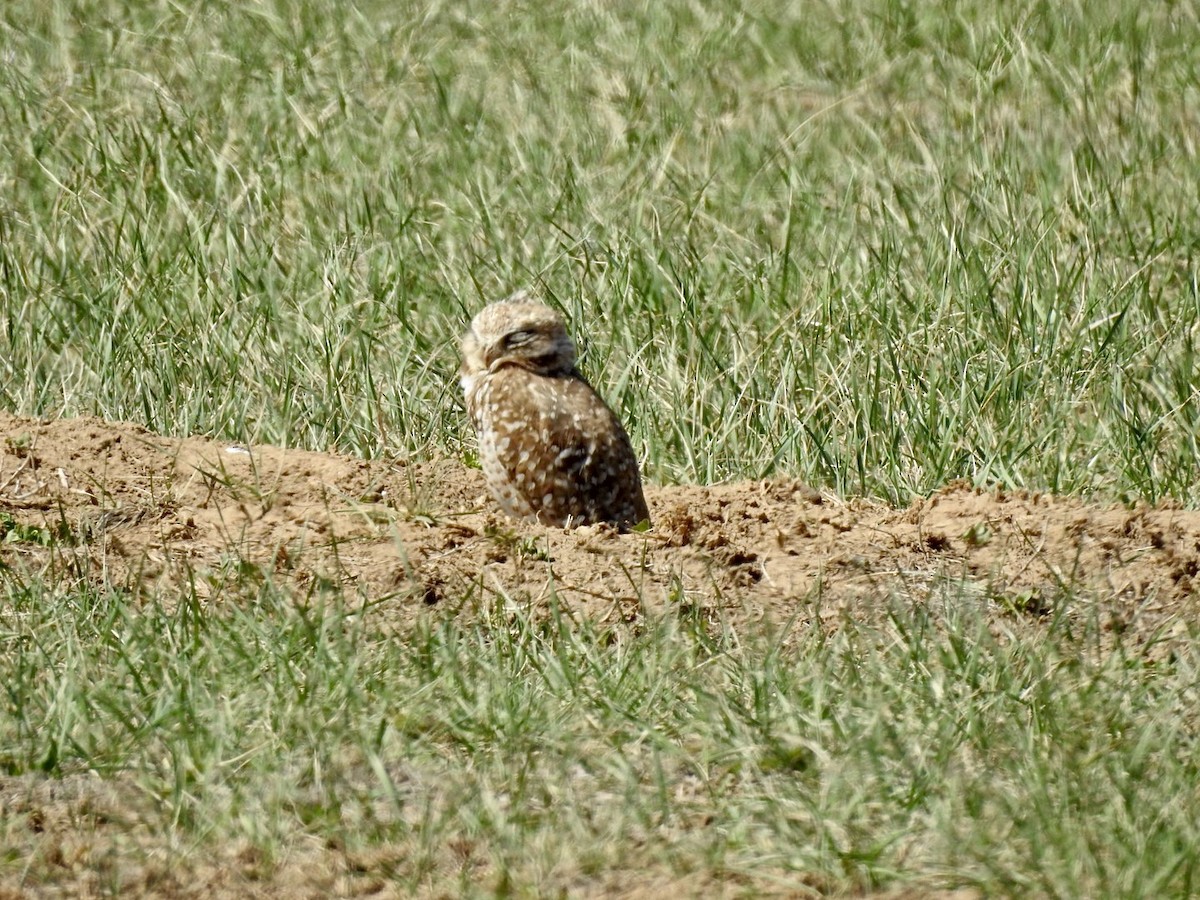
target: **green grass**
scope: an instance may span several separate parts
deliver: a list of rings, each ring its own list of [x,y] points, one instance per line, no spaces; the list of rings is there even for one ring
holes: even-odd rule
[[[457,395],[456,337],[481,303],[529,285],[570,315],[587,374],[623,414],[652,483],[794,475],[820,487],[900,501],[956,480],[1200,504],[1197,336],[1200,331],[1200,13],[1192,3],[876,0],[801,3],[225,2],[10,0],[0,7],[0,408],[35,415],[95,414],[178,435],[193,433],[374,456],[399,451],[464,455],[473,445]],[[395,850],[362,869],[412,889],[460,884],[484,892],[544,895],[623,873],[707,874],[761,890],[764,878],[836,893],[922,881],[1019,896],[1186,896],[1199,891],[1194,651],[1156,665],[1057,627],[996,637],[948,593],[936,611],[897,598],[888,617],[826,635],[797,626],[783,639],[665,619],[636,634],[504,613],[466,597],[462,620],[442,611],[402,633],[330,596],[293,597],[268,584],[239,586],[226,604],[139,596],[6,570],[0,576],[0,770],[61,780],[89,770],[148,799],[145,820],[192,860],[242,840],[276,861],[313,846]],[[56,877],[6,849],[0,873]],[[0,809],[5,846],[24,839],[20,823]],[[56,539],[0,523],[8,541]]]
[[[180,829],[193,836],[181,858],[193,861],[226,846],[251,845],[276,862],[315,844],[353,855],[385,847],[358,877],[385,876],[405,892],[429,885],[543,897],[601,875],[626,882],[700,871],[752,891],[772,885],[852,892],[917,879],[1006,895],[1152,897],[1192,895],[1200,881],[1195,694],[1200,659],[1191,649],[1155,666],[1121,647],[1099,656],[1093,630],[1053,626],[1051,636],[1017,627],[1000,637],[951,590],[921,605],[897,599],[871,624],[847,622],[834,634],[800,625],[774,634],[740,635],[684,617],[652,621],[639,633],[601,629],[556,610],[547,618],[468,600],[457,616],[435,614],[403,631],[387,627],[373,608],[352,612],[313,596],[303,605],[268,585],[247,583],[212,605],[139,603],[128,595],[10,583],[0,618],[5,715],[0,720],[0,765],[10,774],[41,772],[55,778],[87,770],[118,780],[151,808],[141,821],[153,830]],[[20,822],[9,824],[8,844],[19,847]],[[119,866],[109,876],[114,890],[122,886]]]
[[[455,338],[481,303],[529,285],[566,310],[586,347],[584,368],[627,417],[652,482],[699,481],[787,473],[839,490],[902,500],[956,478],[1078,492],[1198,501],[1195,342],[1200,311],[1197,128],[1200,16],[1192,4],[883,1],[840,4],[512,4],[75,2],[9,2],[0,16],[0,293],[0,404],[28,414],[99,413],[176,434],[194,432],[371,455],[397,450],[462,452],[466,425],[455,396]]]

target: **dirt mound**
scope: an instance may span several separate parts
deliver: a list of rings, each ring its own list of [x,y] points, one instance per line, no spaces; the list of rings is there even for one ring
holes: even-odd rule
[[[0,563],[25,569],[67,564],[76,577],[109,581],[137,593],[187,582],[216,603],[231,579],[265,576],[309,592],[334,587],[381,605],[400,622],[433,605],[499,596],[512,603],[547,604],[551,594],[575,613],[603,622],[632,621],[675,606],[731,621],[837,618],[873,607],[891,593],[926,601],[948,584],[957,596],[975,596],[1000,618],[1042,619],[1068,590],[1075,598],[1071,615],[1098,615],[1103,626],[1157,646],[1197,618],[1192,582],[1200,568],[1200,513],[1169,508],[1095,506],[1076,499],[1020,492],[986,492],[956,483],[901,510],[860,499],[845,501],[787,481],[647,489],[654,525],[648,533],[620,535],[605,526],[565,530],[513,523],[494,510],[478,473],[453,460],[373,461],[264,446],[248,448],[198,438],[170,439],[133,426],[90,419],[39,421],[0,414]]]

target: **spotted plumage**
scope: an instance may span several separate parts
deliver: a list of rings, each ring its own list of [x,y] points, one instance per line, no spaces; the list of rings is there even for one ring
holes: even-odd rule
[[[486,306],[474,319],[462,340],[461,380],[467,407],[479,437],[479,455],[489,490],[504,511],[515,518],[562,526],[608,522],[624,529],[649,519],[637,464],[628,436],[615,415],[575,368],[576,352],[560,315],[551,308],[519,296]]]

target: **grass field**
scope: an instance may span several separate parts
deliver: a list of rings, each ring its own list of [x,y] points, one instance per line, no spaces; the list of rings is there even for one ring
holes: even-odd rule
[[[654,485],[789,476],[841,494],[905,502],[955,479],[1124,500],[1200,505],[1200,9],[1193,3],[859,0],[796,3],[228,2],[9,0],[0,10],[0,408],[45,417],[92,414],[156,430],[359,455],[470,456],[474,443],[457,397],[456,337],[481,303],[528,286],[565,310],[584,346],[582,368],[623,417]],[[945,887],[1016,896],[1166,897],[1200,892],[1197,654],[1186,647],[1154,666],[1121,646],[1098,653],[1098,628],[1055,625],[1000,634],[952,592],[918,603],[881,597],[879,617],[829,634],[784,624],[750,633],[668,618],[622,634],[469,599],[400,633],[334,597],[298,597],[270,584],[249,584],[218,612],[181,593],[132,608],[119,587],[5,565],[0,575],[0,773],[73,784],[90,772],[130,796],[140,827],[170,836],[160,847],[138,831],[114,851],[158,860],[237,860],[260,885],[334,847],[359,859],[351,887],[527,896],[613,891],[848,893]],[[35,890],[63,876],[0,795],[0,874]],[[97,863],[98,891],[164,890],[160,876]]]

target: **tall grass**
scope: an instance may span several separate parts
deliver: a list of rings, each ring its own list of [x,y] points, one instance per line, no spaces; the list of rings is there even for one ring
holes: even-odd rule
[[[851,4],[497,4],[56,2],[9,2],[0,15],[0,187],[6,200],[0,218],[0,403],[28,414],[100,413],[173,433],[198,432],[370,455],[397,450],[460,453],[466,425],[454,397],[455,337],[480,303],[529,284],[566,310],[586,348],[584,368],[622,409],[655,482],[791,474],[844,491],[901,499],[955,478],[1196,502],[1197,197],[1198,14],[1191,4],[858,2]]]
[[[861,891],[899,883],[975,887],[991,895],[1154,897],[1191,895],[1200,879],[1195,700],[1198,661],[1190,649],[1152,667],[1138,650],[1095,653],[1096,632],[1008,630],[1002,637],[951,588],[923,605],[898,597],[874,623],[847,622],[835,633],[800,625],[776,634],[738,634],[685,616],[652,621],[639,633],[601,629],[557,609],[548,618],[469,599],[457,616],[434,614],[404,629],[388,625],[381,606],[349,611],[331,598],[300,603],[262,582],[247,581],[213,605],[138,603],[117,592],[62,590],[51,584],[8,585],[2,609],[0,764],[9,775],[38,772],[65,779],[90,770],[118,783],[128,798],[122,827],[192,834],[172,854],[186,867],[231,847],[256,846],[269,868],[300,856],[316,877],[340,865],[411,891],[430,885],[541,897],[601,879],[633,885],[702,872],[726,889]],[[9,820],[6,840],[31,882],[52,884],[62,870],[23,859],[24,823]],[[108,874],[117,894],[142,860],[135,850]]]

